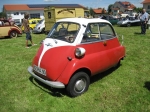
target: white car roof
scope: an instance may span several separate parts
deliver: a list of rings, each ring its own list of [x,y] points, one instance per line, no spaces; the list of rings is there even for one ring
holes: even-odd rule
[[[86,24],[91,23],[102,22],[112,24],[108,21],[103,19],[97,18],[63,18],[65,19],[61,19],[56,22],[73,22],[81,24],[83,24],[88,25]]]

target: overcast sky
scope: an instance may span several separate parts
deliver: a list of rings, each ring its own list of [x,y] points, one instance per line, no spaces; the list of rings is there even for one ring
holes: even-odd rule
[[[98,8],[98,7],[107,9],[110,4],[113,4],[117,1],[128,1],[135,5],[137,7],[142,7],[142,6],[141,2],[144,0],[0,0],[0,11],[1,13],[4,4],[80,4],[86,7]]]

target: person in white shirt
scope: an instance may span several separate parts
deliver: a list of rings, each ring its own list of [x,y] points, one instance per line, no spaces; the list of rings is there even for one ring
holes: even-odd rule
[[[1,22],[2,18],[0,18],[0,26],[2,26],[2,20]]]
[[[144,34],[145,36],[146,32],[146,28],[149,16],[149,15],[146,11],[146,9],[143,9],[142,13],[140,17],[141,23],[141,34]]]
[[[2,26],[2,22],[0,20],[0,26]]]

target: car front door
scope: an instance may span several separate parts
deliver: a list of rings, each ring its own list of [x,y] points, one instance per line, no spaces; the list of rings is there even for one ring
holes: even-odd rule
[[[0,27],[0,35],[1,37],[8,36],[9,36],[8,33],[11,29],[11,26],[9,22],[7,22],[3,23]]]
[[[86,53],[84,57],[84,60],[86,60],[86,63],[87,67],[91,69],[93,75],[94,74],[104,71],[112,66],[114,62],[113,63],[114,57],[113,48],[115,48],[115,38],[116,36],[114,31],[110,24],[106,23],[93,23],[89,24],[83,37],[80,47],[83,47],[86,51]]]

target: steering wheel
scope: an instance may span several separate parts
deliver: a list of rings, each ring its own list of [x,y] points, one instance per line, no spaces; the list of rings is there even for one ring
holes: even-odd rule
[[[71,43],[74,41],[74,36],[68,36],[64,38],[67,39],[65,40]]]
[[[72,43],[74,41],[74,37],[70,37],[69,36],[68,41]]]

